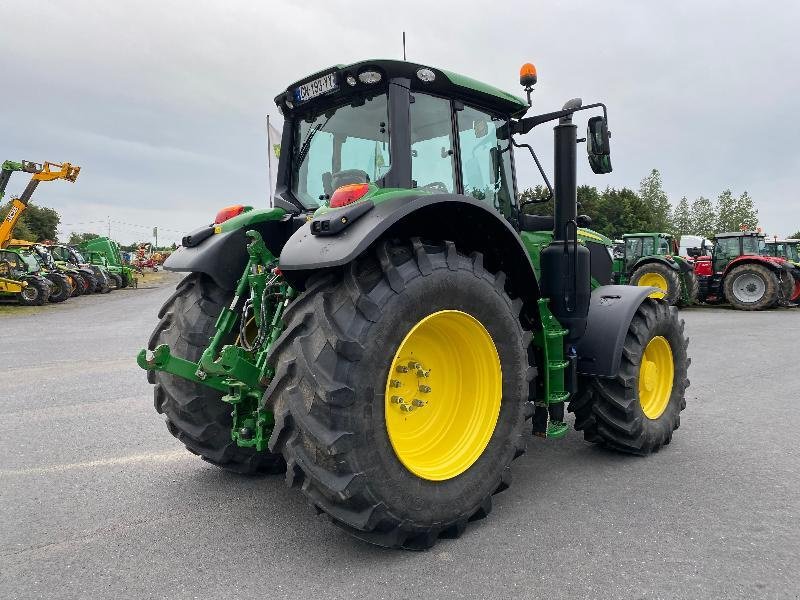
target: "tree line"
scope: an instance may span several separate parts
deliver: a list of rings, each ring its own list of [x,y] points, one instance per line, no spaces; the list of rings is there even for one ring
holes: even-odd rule
[[[60,216],[57,211],[50,208],[37,206],[30,202],[12,231],[12,238],[34,241],[56,240],[58,227],[60,223]],[[11,208],[11,201],[0,206],[0,222],[6,218]]]
[[[661,174],[654,168],[640,183],[638,192],[626,187],[619,189],[608,187],[602,192],[593,186],[583,185],[578,187],[577,195],[581,213],[592,217],[592,228],[612,239],[619,239],[624,233],[645,232],[665,232],[677,236],[692,234],[707,237],[723,231],[739,231],[742,226],[754,230],[758,225],[758,211],[751,196],[746,190],[736,197],[730,189],[723,190],[714,201],[702,196],[691,202],[684,196],[674,207],[663,189]],[[552,203],[543,201],[550,195],[545,187],[539,185],[521,192],[521,201],[538,201],[542,203],[527,205],[523,210],[532,214],[552,214]]]

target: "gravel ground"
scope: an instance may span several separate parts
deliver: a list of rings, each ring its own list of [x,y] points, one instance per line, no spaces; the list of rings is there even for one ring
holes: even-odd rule
[[[147,287],[76,299],[32,311],[1,310],[0,391],[0,598],[219,598],[257,596],[268,598],[626,598],[799,598],[800,538],[800,468],[796,331],[800,328],[800,309],[746,313],[720,308],[684,310],[693,360],[687,410],[670,447],[648,459],[623,456],[587,445],[576,432],[559,441],[531,440],[528,454],[515,462],[513,486],[495,498],[495,509],[488,519],[472,524],[461,539],[442,541],[429,552],[416,553],[382,550],[354,540],[313,513],[296,491],[285,488],[281,477],[245,478],[228,474],[187,453],[167,431],[152,406],[152,390],[133,360],[155,323],[156,311],[174,287],[174,275]]]

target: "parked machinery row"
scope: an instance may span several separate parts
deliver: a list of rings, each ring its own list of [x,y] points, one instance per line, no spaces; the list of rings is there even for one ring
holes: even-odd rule
[[[698,237],[699,246],[685,246],[683,237],[680,248],[684,249],[685,255],[681,256],[678,244],[671,235],[664,233],[639,233],[624,235],[623,240],[614,243],[614,278],[616,283],[656,287],[653,297],[660,297],[675,305],[686,306],[698,303],[710,304],[727,303],[738,310],[759,310],[780,306],[795,306],[800,298],[800,262],[798,258],[798,240],[767,240],[761,231],[746,231],[716,233],[712,242]]]

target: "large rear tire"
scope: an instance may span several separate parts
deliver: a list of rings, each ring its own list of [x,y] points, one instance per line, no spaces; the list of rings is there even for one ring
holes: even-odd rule
[[[238,446],[231,438],[232,407],[221,400],[221,393],[203,385],[159,371],[148,371],[148,381],[154,384],[154,405],[157,412],[165,415],[167,427],[171,434],[183,443],[189,451],[218,466],[237,473],[282,472],[285,467],[282,456]],[[233,294],[220,288],[207,275],[191,274],[181,281],[173,294],[162,307],[158,314],[160,320],[149,340],[148,348],[153,351],[159,344],[167,344],[175,355],[191,361],[198,361],[213,334],[216,320],[223,306],[230,304]]]
[[[726,300],[736,309],[749,311],[766,309],[775,305],[779,299],[780,283],[775,273],[765,266],[753,263],[747,263],[733,268],[725,277],[723,287]]]
[[[686,407],[685,392],[689,384],[687,373],[690,360],[687,355],[688,339],[684,333],[684,321],[678,317],[677,309],[657,300],[646,299],[637,311],[630,325],[625,341],[618,374],[611,379],[584,377],[580,379],[580,391],[569,404],[568,411],[575,413],[575,428],[584,432],[584,439],[625,453],[647,455],[670,443],[673,432],[680,426],[680,412]]]
[[[269,448],[287,458],[287,484],[300,487],[310,503],[353,536],[381,546],[417,549],[431,547],[439,537],[459,537],[469,521],[485,517],[492,509],[492,495],[510,485],[510,463],[527,449],[525,420],[533,414],[527,391],[536,371],[528,365],[527,348],[533,336],[520,325],[521,300],[512,300],[505,288],[505,274],[488,272],[480,255],[462,256],[452,243],[429,245],[416,240],[401,244],[380,243],[376,249],[347,267],[342,275],[328,275],[310,282],[305,292],[286,310],[286,329],[273,348],[269,359],[277,372],[263,399],[275,412],[275,425]]]
[[[630,281],[631,285],[644,286],[651,286],[659,288],[662,292],[650,294],[650,298],[656,298],[665,300],[670,305],[674,305],[680,300],[681,294],[681,286],[680,277],[678,271],[663,264],[658,262],[651,262],[643,265],[636,269],[633,273]]]

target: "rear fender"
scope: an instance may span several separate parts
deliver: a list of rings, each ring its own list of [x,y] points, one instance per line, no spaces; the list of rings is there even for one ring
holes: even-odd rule
[[[764,266],[777,273],[785,269],[784,266],[786,262],[779,259],[777,260],[773,257],[763,257],[751,255],[744,255],[731,260],[725,268],[723,272],[723,277],[727,275],[732,269],[743,264],[759,264]]]
[[[664,265],[674,270],[681,270],[680,266],[677,261],[665,258],[665,256],[654,255],[640,258],[632,267],[631,272],[646,264],[659,263]]]
[[[280,257],[280,267],[286,278],[295,288],[304,289],[305,281],[312,272],[341,267],[352,262],[380,239],[419,237],[423,239],[453,241],[462,252],[480,251],[489,270],[505,272],[515,294],[525,299],[539,299],[539,288],[531,260],[517,232],[505,218],[488,205],[472,198],[453,194],[409,195],[399,194],[381,202],[375,202],[375,206],[335,235],[313,235],[310,224],[299,228],[287,242]],[[337,213],[331,211],[325,214],[325,218],[335,220]]]
[[[183,238],[184,244],[171,254],[164,264],[164,269],[170,271],[203,273],[211,277],[218,286],[226,290],[233,290],[241,277],[248,261],[245,232],[252,229],[260,233],[269,251],[278,257],[291,234],[306,219],[288,215],[279,209],[270,209],[266,211],[251,211],[240,216],[256,217],[248,219],[237,218],[216,227],[210,227],[213,233],[200,235],[200,242],[195,244],[191,238],[206,227]]]
[[[576,345],[578,360],[577,372],[583,375],[603,377],[615,377],[618,373],[625,339],[634,315],[644,300],[657,288],[621,285],[610,285],[596,288],[591,295],[586,331]]]

